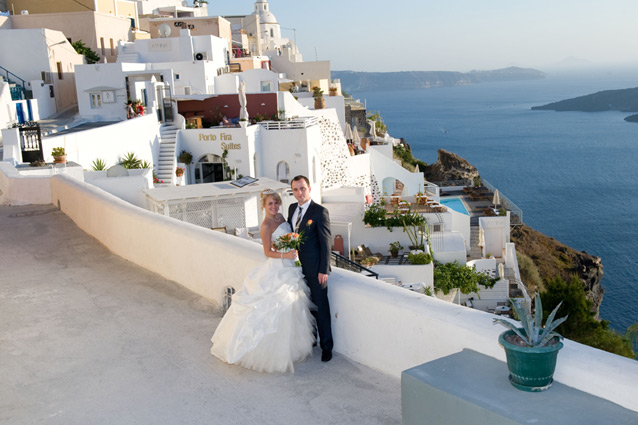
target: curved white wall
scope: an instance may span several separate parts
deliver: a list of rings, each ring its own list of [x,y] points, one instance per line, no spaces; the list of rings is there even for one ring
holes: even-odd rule
[[[403,370],[455,353],[467,348],[504,360],[504,352],[496,340],[504,328],[492,324],[492,315],[441,301],[344,270],[333,270],[329,283],[336,351],[355,361],[398,377]],[[217,303],[221,303],[224,287],[230,285],[238,288],[247,272],[263,261],[261,246],[245,240],[217,232],[213,232],[137,208],[101,190],[63,175],[51,178],[52,201],[83,230],[97,239],[116,254],[176,282]],[[638,380],[638,362],[565,340],[565,347],[559,354],[555,379],[564,384],[608,400],[638,412],[635,384]],[[507,379],[507,369],[503,364],[503,380]]]

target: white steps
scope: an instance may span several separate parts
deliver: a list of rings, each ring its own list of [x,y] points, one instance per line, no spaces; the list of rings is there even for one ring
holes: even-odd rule
[[[172,185],[175,183],[176,157],[176,139],[178,128],[170,124],[162,124],[160,127],[160,149],[158,162],[155,165],[155,173],[158,179],[164,182],[164,184]]]

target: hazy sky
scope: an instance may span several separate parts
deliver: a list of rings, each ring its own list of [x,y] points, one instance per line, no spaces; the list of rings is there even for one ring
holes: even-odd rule
[[[332,70],[381,71],[441,70],[466,71],[474,69],[494,69],[512,66],[547,68],[570,57],[598,66],[638,64],[638,0],[408,0],[380,1],[324,0],[316,2],[293,0],[269,0],[270,9],[282,27],[296,29],[296,39],[305,61],[330,60]],[[249,14],[253,12],[254,0],[209,0],[209,15]],[[295,31],[282,29],[282,36],[294,39]]]

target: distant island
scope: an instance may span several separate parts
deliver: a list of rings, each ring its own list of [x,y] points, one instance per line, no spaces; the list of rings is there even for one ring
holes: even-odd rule
[[[597,112],[614,110],[624,112],[638,112],[638,88],[627,88],[629,89],[608,90],[552,103],[541,106],[535,106],[530,109],[534,110],[572,111],[591,112]],[[638,122],[638,115],[632,115],[625,118],[626,121],[633,122]]]
[[[542,79],[546,76],[543,72],[534,69],[514,67],[484,71],[473,71],[466,73],[447,71],[415,71],[393,72],[368,72],[346,71],[331,71],[332,78],[340,79],[342,88],[348,92],[363,90],[385,90],[406,89],[440,87],[466,85],[490,82],[513,81],[523,80]]]

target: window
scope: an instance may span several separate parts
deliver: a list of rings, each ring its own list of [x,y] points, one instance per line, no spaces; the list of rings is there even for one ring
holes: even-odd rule
[[[58,79],[61,80],[63,79],[63,73],[62,62],[57,62],[56,65],[57,67]]]
[[[102,56],[106,55],[105,54],[105,42],[103,37],[100,38],[101,52]]]
[[[113,55],[115,54],[115,49],[114,42],[113,38],[110,38],[110,50],[111,50],[110,54]]]
[[[264,92],[270,92],[271,90],[271,81],[262,81],[261,84],[261,91]]]
[[[98,93],[92,93],[90,94],[91,100],[91,108],[93,109],[97,109],[102,107],[101,95]]]

